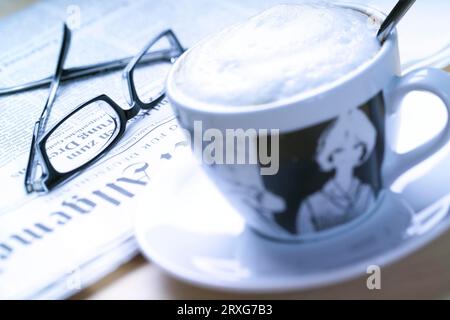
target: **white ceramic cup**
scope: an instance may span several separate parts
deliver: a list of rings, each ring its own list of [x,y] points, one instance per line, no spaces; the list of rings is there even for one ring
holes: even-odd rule
[[[195,121],[201,121],[202,129],[214,128],[224,132],[228,129],[280,129],[279,144],[280,160],[278,173],[272,176],[260,176],[254,166],[222,165],[208,171],[230,200],[244,216],[249,226],[263,235],[280,240],[308,240],[346,229],[367,214],[374,206],[382,190],[388,188],[395,179],[442,148],[450,138],[450,127],[449,122],[438,135],[418,148],[404,154],[397,153],[392,146],[399,124],[396,119],[402,99],[411,91],[430,91],[442,99],[449,114],[450,108],[450,76],[442,70],[428,68],[413,71],[401,78],[397,35],[394,31],[381,48],[375,58],[334,82],[308,93],[261,105],[238,106],[214,105],[188,97],[176,88],[175,79],[177,70],[182,67],[186,53],[176,62],[167,79],[167,95],[178,117],[180,125],[192,133]],[[368,17],[385,18],[383,14],[366,6],[341,4],[341,6],[364,12]]]

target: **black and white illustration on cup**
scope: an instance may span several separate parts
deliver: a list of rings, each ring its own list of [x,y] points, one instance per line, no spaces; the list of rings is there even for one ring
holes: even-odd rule
[[[214,166],[214,172],[219,178],[219,183],[228,195],[238,200],[242,204],[238,209],[250,220],[257,224],[260,219],[262,223],[269,226],[275,231],[283,231],[277,224],[275,217],[279,214],[283,214],[286,210],[286,202],[282,196],[275,194],[267,189],[264,183],[263,178],[258,167],[253,165],[233,164],[235,165]],[[251,212],[255,212],[258,216],[254,217]]]
[[[384,104],[381,95],[377,95],[366,104],[314,126],[287,133],[281,133],[279,137],[279,172],[274,175],[260,175],[259,165],[213,165],[212,177],[229,196],[234,199],[233,203],[255,230],[271,230],[275,233],[283,232],[293,237],[315,234],[344,225],[369,212],[382,188],[381,167],[384,154]]]
[[[355,174],[355,170],[367,161],[374,149],[376,141],[376,130],[363,112],[356,109],[341,115],[323,132],[318,141],[315,159],[322,172],[333,172],[333,176],[326,182],[322,188],[302,201],[297,216],[297,231],[301,234],[307,234],[322,231],[350,221],[368,211],[375,201],[374,191],[370,185],[361,181]]]

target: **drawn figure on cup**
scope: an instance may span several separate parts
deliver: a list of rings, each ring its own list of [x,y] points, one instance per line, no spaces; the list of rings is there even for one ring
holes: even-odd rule
[[[365,212],[375,201],[374,191],[371,186],[360,181],[355,174],[355,169],[365,163],[373,152],[376,142],[376,130],[365,114],[357,109],[341,115],[322,133],[319,139],[316,151],[316,161],[322,171],[327,172],[334,171],[334,175],[320,190],[303,200],[297,214],[297,231],[300,235],[322,231],[348,222]]]
[[[269,191],[265,186],[261,175],[258,166],[234,164],[235,165],[217,166],[223,168],[215,168],[221,171],[222,177],[227,185],[227,192],[233,196],[239,198],[241,203],[251,208],[260,215],[255,221],[261,221],[261,216],[267,227],[280,231],[284,231],[275,220],[275,215],[283,213],[286,209],[286,205],[283,198]]]

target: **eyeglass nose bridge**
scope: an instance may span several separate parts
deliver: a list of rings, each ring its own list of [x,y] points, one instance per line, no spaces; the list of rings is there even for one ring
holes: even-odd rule
[[[140,111],[142,108],[137,103],[133,103],[130,109],[124,110],[124,111],[127,121],[133,118],[138,115]]]

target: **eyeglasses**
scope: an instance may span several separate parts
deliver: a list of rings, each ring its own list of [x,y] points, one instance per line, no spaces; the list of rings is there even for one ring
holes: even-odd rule
[[[70,29],[64,24],[62,42],[54,75],[51,77],[20,86],[0,90],[0,95],[24,91],[39,87],[50,83],[49,95],[39,120],[35,123],[27,168],[25,176],[25,186],[27,193],[36,192],[47,192],[61,183],[73,177],[104,155],[117,143],[124,134],[128,120],[132,119],[143,109],[148,110],[157,105],[164,97],[165,90],[164,85],[165,78],[157,79],[151,79],[156,64],[172,65],[184,50],[174,33],[170,30],[164,31],[148,42],[145,46],[135,57],[122,59],[89,66],[67,69],[63,68],[70,47],[71,33]],[[57,93],[61,81],[72,79],[102,71],[113,70],[123,66],[127,63],[122,73],[122,81],[128,108],[123,109],[107,95],[102,94],[80,105],[58,122],[53,128],[46,132],[46,128]],[[168,41],[169,49],[150,52],[150,50],[164,39]],[[136,86],[136,82],[148,84]]]

